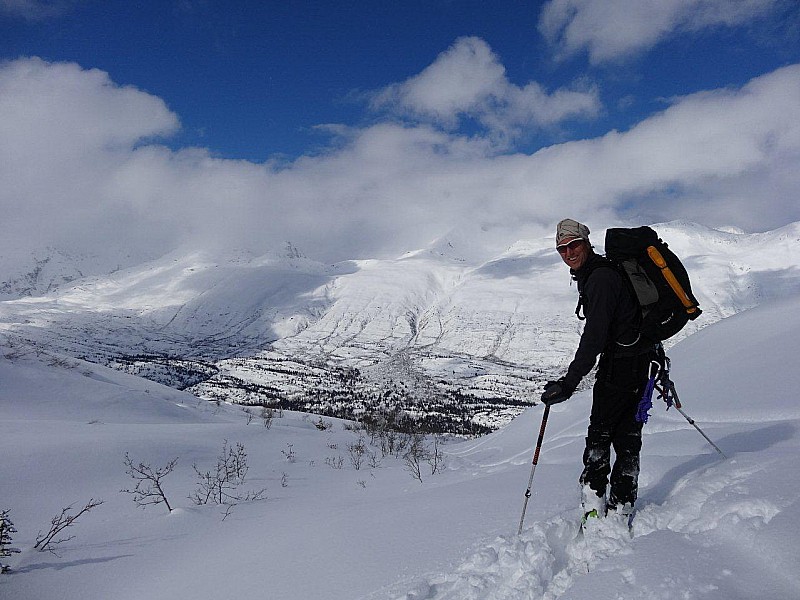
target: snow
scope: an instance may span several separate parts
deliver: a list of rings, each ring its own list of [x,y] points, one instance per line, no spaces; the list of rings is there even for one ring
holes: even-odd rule
[[[346,448],[362,435],[331,418],[325,430],[316,427],[319,417],[287,412],[266,429],[257,414],[250,423],[241,407],[200,401],[192,395],[19,342],[0,349],[0,509],[10,508],[20,554],[3,559],[13,570],[0,576],[0,598],[19,600],[252,598],[353,600],[534,599],[787,599],[800,597],[800,471],[795,467],[800,450],[800,417],[795,374],[800,371],[800,300],[789,296],[724,319],[691,335],[670,350],[673,377],[685,410],[730,458],[723,460],[681,416],[657,401],[645,429],[640,496],[633,537],[612,518],[592,525],[583,537],[578,535],[577,483],[590,399],[587,391],[552,409],[521,536],[517,531],[542,409],[535,405],[493,434],[471,440],[447,440],[443,447],[446,469],[432,476],[426,466],[420,483],[409,474],[402,460],[387,455],[377,467],[354,468]],[[240,503],[227,514],[221,505],[195,505],[187,497],[198,486],[192,465],[209,470],[226,442],[245,446],[250,469],[243,491],[267,489],[267,500]],[[121,489],[133,486],[122,461],[126,455],[158,467],[177,457],[176,470],[163,481],[174,510],[170,514],[162,504],[141,510]],[[91,498],[105,500],[69,529],[74,538],[57,546],[57,555],[32,549],[37,535],[64,506],[81,507]]]
[[[89,256],[73,258],[67,253],[0,257],[0,306],[0,336],[28,345],[142,373],[208,398],[242,403],[280,388],[289,402],[317,395],[319,378],[304,376],[314,367],[335,378],[350,368],[359,369],[359,387],[376,395],[397,388],[419,403],[434,398],[452,405],[455,390],[469,397],[458,409],[476,422],[493,428],[507,423],[535,398],[543,382],[562,375],[577,342],[581,325],[574,317],[576,291],[548,236],[525,236],[524,226],[496,230],[475,224],[469,229],[455,230],[426,247],[393,259],[352,260],[331,265],[312,261],[290,244],[260,256],[241,250],[182,249],[158,258],[110,256],[94,264]],[[677,221],[653,226],[685,262],[703,310],[702,318],[690,323],[675,341],[723,319],[766,302],[795,297],[800,290],[800,222],[770,232],[751,234],[722,231],[694,223]],[[281,368],[287,360],[305,367],[290,373]],[[602,229],[595,230],[594,242],[600,248]],[[487,406],[480,399],[501,400]]]

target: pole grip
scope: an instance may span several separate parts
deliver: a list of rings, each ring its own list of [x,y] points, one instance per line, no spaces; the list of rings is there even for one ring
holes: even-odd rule
[[[546,426],[549,415],[550,405],[546,405],[544,411],[539,434],[535,451],[533,458],[533,465],[538,464],[538,460],[543,441]]]

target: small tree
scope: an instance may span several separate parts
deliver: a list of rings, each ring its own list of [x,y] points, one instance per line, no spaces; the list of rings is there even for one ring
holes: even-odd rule
[[[66,529],[72,526],[79,517],[87,513],[94,508],[104,503],[103,499],[96,501],[92,498],[81,510],[74,514],[69,514],[72,505],[62,509],[60,513],[51,519],[51,526],[46,535],[39,531],[34,548],[41,552],[46,551],[56,554],[54,547],[59,544],[73,539],[76,536],[70,536],[63,538],[55,539]]]
[[[422,483],[421,466],[421,462],[429,459],[429,452],[425,444],[425,438],[423,434],[414,434],[409,436],[408,441],[407,450],[403,456],[406,470],[416,479]]]
[[[127,468],[126,473],[137,482],[133,489],[122,489],[121,493],[133,494],[133,500],[138,506],[145,508],[150,505],[164,503],[169,512],[173,510],[167,498],[162,486],[163,479],[172,472],[179,459],[173,459],[160,469],[154,469],[149,465],[141,462],[136,466],[126,452],[124,464]]]
[[[0,511],[0,559],[9,557],[13,554],[21,552],[20,550],[11,546],[13,534],[18,532],[10,518],[10,509]],[[0,562],[0,573],[5,573],[10,571],[10,566]]]
[[[431,450],[427,459],[431,470],[431,475],[435,475],[437,473],[442,471],[445,467],[444,456],[440,448],[439,436],[434,436],[432,452]]]

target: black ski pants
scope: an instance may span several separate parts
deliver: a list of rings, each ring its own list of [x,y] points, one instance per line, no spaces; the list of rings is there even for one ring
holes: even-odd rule
[[[636,421],[638,406],[647,383],[650,363],[656,356],[654,351],[633,356],[617,356],[607,353],[601,355],[593,392],[593,401],[583,459],[584,469],[580,478],[581,485],[587,485],[600,497],[604,496],[610,481],[610,489],[607,500],[609,509],[627,503],[634,504],[637,497],[643,424]],[[613,469],[611,465],[611,447],[615,452]]]

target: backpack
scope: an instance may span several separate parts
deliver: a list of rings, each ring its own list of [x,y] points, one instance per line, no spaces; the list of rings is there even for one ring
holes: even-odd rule
[[[627,280],[641,308],[642,318],[640,329],[642,335],[655,342],[663,341],[675,335],[691,320],[696,319],[701,313],[697,299],[693,296],[688,274],[680,260],[649,226],[633,228],[611,228],[606,231],[605,244],[606,258],[616,264]]]

